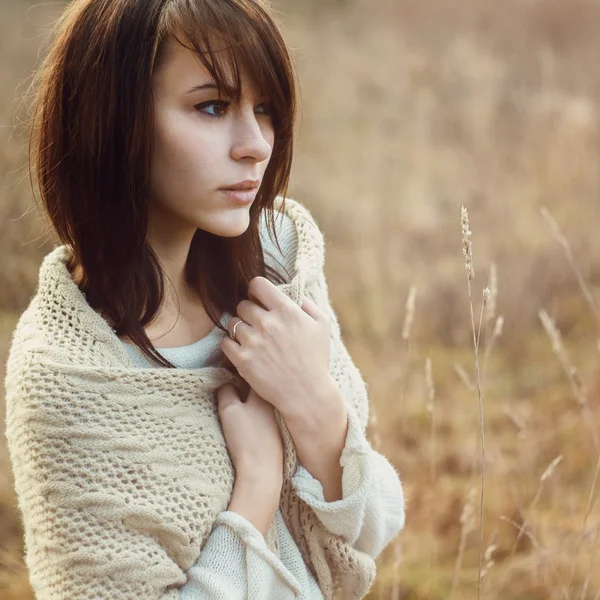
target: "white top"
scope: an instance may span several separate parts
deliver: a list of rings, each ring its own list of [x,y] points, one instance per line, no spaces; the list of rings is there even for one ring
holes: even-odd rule
[[[313,575],[306,565],[278,509],[275,516],[279,541],[279,555],[269,550],[262,534],[248,520],[231,510],[220,513],[196,563],[187,572],[188,580],[179,590],[181,600],[269,600],[322,600],[323,596]],[[398,474],[386,458],[372,449],[368,441],[353,421],[349,421],[348,439],[354,444],[347,444],[341,455],[343,497],[339,501],[325,502],[322,485],[300,464],[291,482],[301,499],[311,506],[322,523],[333,533],[344,537],[351,545],[375,558],[404,525],[404,495]],[[220,342],[226,333],[215,327],[207,336],[189,345],[172,348],[156,348],[162,355],[179,368],[199,368],[217,363],[222,357]],[[284,275],[293,270],[297,245],[296,230],[291,219],[283,214],[276,219],[277,236],[284,254],[278,251],[263,223],[261,235],[267,262]],[[123,342],[136,367],[157,369],[136,346]],[[367,478],[363,460],[365,454],[369,456],[371,476]],[[224,326],[232,315],[225,313],[220,321]],[[356,439],[361,439],[357,451]]]

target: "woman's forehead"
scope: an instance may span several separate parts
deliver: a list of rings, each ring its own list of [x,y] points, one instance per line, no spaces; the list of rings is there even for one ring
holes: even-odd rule
[[[175,87],[180,91],[186,92],[190,89],[209,83],[215,83],[212,76],[196,52],[185,46],[175,39],[171,37],[167,42],[166,54],[164,63],[156,74],[158,81]],[[237,65],[240,73],[242,94],[258,93],[256,82],[245,61],[239,61]],[[230,61],[236,59],[231,55],[225,74],[226,81],[234,88],[235,82],[235,75]],[[212,52],[222,52],[226,51],[216,42]]]

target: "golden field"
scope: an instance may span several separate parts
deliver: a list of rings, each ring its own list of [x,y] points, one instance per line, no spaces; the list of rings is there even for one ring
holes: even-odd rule
[[[389,456],[403,479],[407,501],[407,527],[380,557],[378,578],[369,599],[477,599],[480,545],[485,557],[481,596],[491,600],[600,599],[600,557],[596,557],[600,524],[595,475],[599,457],[600,341],[600,71],[600,0],[280,0],[275,3],[300,72],[302,109],[290,195],[309,206],[327,240],[326,269],[330,292],[348,346],[368,385],[374,414],[370,437]],[[13,326],[34,291],[40,260],[54,243],[33,200],[27,177],[22,98],[52,22],[64,4],[4,0],[0,1],[0,362],[3,366]],[[0,599],[33,599],[22,557],[22,535],[3,436],[0,440]],[[471,317],[460,222],[462,204],[469,209],[475,276],[471,282],[476,329],[479,323],[483,288],[489,285],[493,295],[484,312],[479,351],[485,449],[483,545],[480,541],[481,425]],[[561,345],[543,327],[546,313],[561,335]],[[541,211],[545,206],[565,236],[560,240]]]

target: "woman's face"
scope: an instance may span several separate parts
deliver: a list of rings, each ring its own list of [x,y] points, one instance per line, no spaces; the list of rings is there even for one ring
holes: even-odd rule
[[[155,236],[165,237],[193,232],[199,228],[224,237],[240,236],[248,228],[250,204],[238,204],[221,190],[244,180],[262,180],[271,156],[274,140],[274,131],[269,109],[268,98],[262,97],[242,68],[242,97],[239,104],[235,104],[225,97],[220,101],[214,82],[193,52],[171,40],[167,60],[153,78],[153,90],[155,109],[155,147],[151,169],[150,226]]]

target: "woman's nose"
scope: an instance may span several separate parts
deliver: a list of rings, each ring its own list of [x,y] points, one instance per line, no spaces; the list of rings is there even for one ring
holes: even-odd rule
[[[234,139],[232,144],[231,153],[232,158],[236,160],[251,158],[257,162],[261,162],[265,160],[269,157],[272,150],[272,145],[265,136],[269,134],[265,129],[265,125],[261,126],[253,112],[250,116],[246,114],[240,117],[236,123],[234,129]]]

